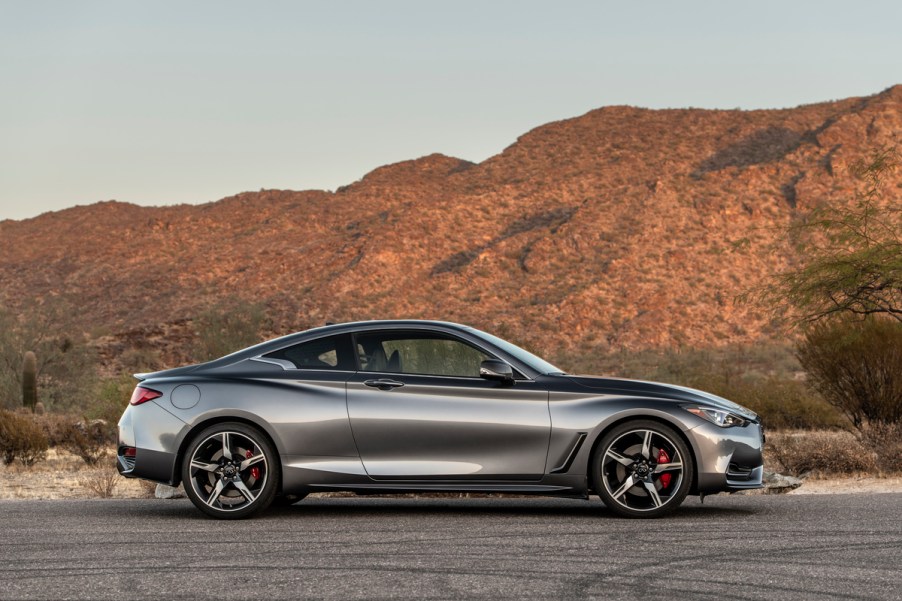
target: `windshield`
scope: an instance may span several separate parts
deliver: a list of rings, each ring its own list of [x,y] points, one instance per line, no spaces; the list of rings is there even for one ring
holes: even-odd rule
[[[538,372],[544,374],[560,374],[565,372],[552,364],[537,356],[507,341],[487,333],[473,328],[469,328],[474,332],[494,345],[532,368]]]

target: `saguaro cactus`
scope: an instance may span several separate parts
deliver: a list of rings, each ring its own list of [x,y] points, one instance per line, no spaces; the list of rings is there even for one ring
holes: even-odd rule
[[[24,357],[22,379],[22,386],[23,406],[29,408],[33,411],[37,402],[37,364],[35,352],[27,351]]]

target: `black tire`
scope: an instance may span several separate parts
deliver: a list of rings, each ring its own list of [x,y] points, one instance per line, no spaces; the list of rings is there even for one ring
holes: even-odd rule
[[[608,508],[619,516],[633,518],[657,518],[671,513],[683,502],[692,484],[695,467],[694,457],[681,436],[670,426],[651,420],[631,420],[615,427],[604,435],[593,453],[589,472],[593,488]]]
[[[206,428],[193,437],[187,448],[182,461],[181,474],[186,494],[198,509],[210,516],[221,519],[239,519],[249,517],[267,508],[276,496],[281,475],[279,457],[268,438],[258,429],[242,423],[224,422]]]

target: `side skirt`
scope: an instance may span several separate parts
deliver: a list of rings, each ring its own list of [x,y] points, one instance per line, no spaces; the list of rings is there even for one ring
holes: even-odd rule
[[[309,492],[326,491],[347,491],[362,495],[371,494],[432,493],[479,493],[533,495],[550,496],[583,499],[589,498],[587,492],[570,486],[531,484],[491,483],[466,484],[444,483],[349,483],[347,484],[309,485]]]

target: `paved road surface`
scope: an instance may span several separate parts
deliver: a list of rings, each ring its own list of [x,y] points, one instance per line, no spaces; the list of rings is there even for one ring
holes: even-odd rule
[[[0,599],[300,599],[638,599],[857,598],[902,599],[902,494],[709,497],[703,505],[691,497],[675,516],[659,521],[615,519],[599,502],[535,499],[399,499],[365,498],[309,499],[296,506],[271,512],[261,519],[236,522],[214,521],[204,518],[185,500],[0,501]]]

